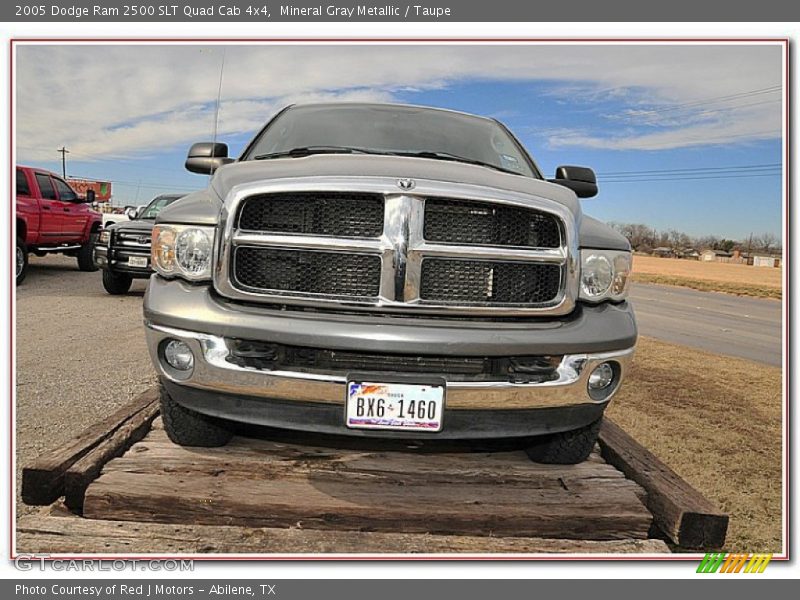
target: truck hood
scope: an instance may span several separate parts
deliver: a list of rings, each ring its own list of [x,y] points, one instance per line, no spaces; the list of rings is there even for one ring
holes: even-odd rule
[[[425,158],[361,155],[313,155],[307,157],[263,160],[234,163],[221,168],[215,173],[211,185],[215,193],[224,199],[234,186],[260,181],[286,178],[338,176],[363,176],[422,179],[485,186],[550,199],[567,207],[577,216],[580,212],[580,204],[574,193],[565,187],[528,177],[504,173],[487,167]]]
[[[163,209],[156,221],[213,226],[217,224],[223,200],[234,187],[266,180],[307,177],[367,176],[422,179],[485,186],[547,199],[563,205],[573,212],[579,228],[579,244],[583,247],[629,250],[630,246],[625,238],[603,223],[582,215],[579,201],[572,191],[559,185],[527,177],[508,174],[485,167],[459,163],[419,158],[358,155],[313,155],[308,157],[232,163],[217,170],[208,189],[189,194]]]
[[[131,231],[129,230],[148,232],[152,229],[155,224],[154,220],[133,220],[129,221],[122,221],[112,225],[107,228],[109,230],[122,230]]]

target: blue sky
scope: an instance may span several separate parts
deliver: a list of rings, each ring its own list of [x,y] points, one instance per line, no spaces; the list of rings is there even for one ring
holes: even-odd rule
[[[548,177],[561,164],[589,165],[598,173],[600,195],[582,202],[586,213],[606,221],[641,222],[656,228],[742,239],[752,233],[781,235],[781,49],[776,46],[605,47],[470,46],[428,47],[239,47],[226,49],[219,133],[235,155],[262,123],[282,105],[295,101],[332,99],[394,101],[450,108],[499,118],[517,135]],[[189,143],[210,139],[222,53],[222,47],[32,46],[18,49],[17,116],[18,162],[61,171],[58,149],[63,143],[70,151],[67,174],[113,180],[116,204],[142,204],[158,193],[203,188],[207,178],[185,172],[183,163]],[[58,113],[44,98],[72,96]],[[75,88],[102,90],[103,98],[73,93]]]

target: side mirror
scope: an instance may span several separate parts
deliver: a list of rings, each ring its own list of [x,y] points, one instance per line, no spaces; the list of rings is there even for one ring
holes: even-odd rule
[[[203,142],[205,143],[196,143],[191,146],[185,164],[187,170],[194,173],[205,174],[212,174],[220,167],[233,161],[228,155],[228,149],[227,144],[219,143]]]
[[[137,218],[138,214],[138,208],[134,207],[129,207],[125,209],[124,213],[130,220],[134,220]]]
[[[94,190],[90,189],[89,188],[86,192],[84,202],[87,203],[94,203],[96,198],[96,194]]]
[[[593,170],[585,167],[571,166],[560,166],[556,168],[555,178],[547,181],[558,184],[573,190],[579,198],[589,198],[597,195],[598,191],[596,176]]]

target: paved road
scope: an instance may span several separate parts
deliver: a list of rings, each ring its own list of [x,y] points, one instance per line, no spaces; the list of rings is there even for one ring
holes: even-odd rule
[[[740,297],[726,294],[698,291],[684,288],[634,283],[630,293],[641,334],[671,342],[695,347],[716,353],[736,356],[777,366],[781,366],[782,346],[781,338],[782,326],[781,303],[775,300]]]

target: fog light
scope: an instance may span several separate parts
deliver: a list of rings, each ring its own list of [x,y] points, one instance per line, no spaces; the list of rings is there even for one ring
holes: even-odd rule
[[[193,367],[194,359],[192,351],[187,344],[179,340],[170,340],[164,348],[164,357],[167,363],[173,368],[180,371],[190,371]]]
[[[591,373],[589,377],[588,386],[590,390],[601,390],[606,388],[612,384],[614,377],[614,371],[612,367],[609,363],[600,363]]]

